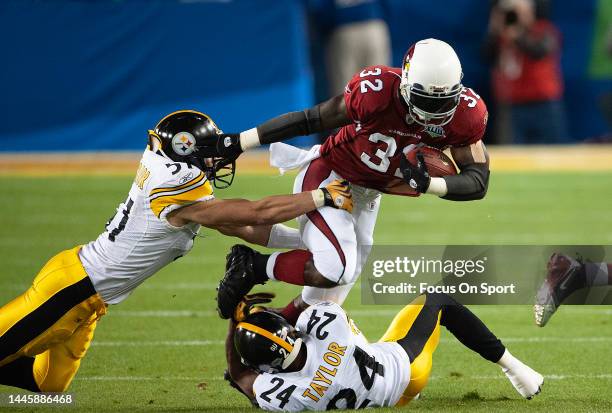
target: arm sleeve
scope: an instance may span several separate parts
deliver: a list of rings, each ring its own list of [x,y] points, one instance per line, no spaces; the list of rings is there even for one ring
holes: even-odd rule
[[[471,164],[463,167],[459,175],[445,176],[443,179],[447,182],[447,194],[441,198],[454,201],[466,201],[482,199],[486,194],[488,188],[488,184],[490,172],[488,168],[485,164]]]
[[[194,168],[182,168],[174,175],[168,177],[149,191],[148,201],[150,208],[155,216],[162,220],[166,219],[167,214],[176,209],[200,201],[204,201],[214,198],[212,186],[206,177],[204,173]]]
[[[290,112],[276,117],[265,122],[257,127],[257,131],[259,138],[261,144],[267,144],[281,141],[293,137],[307,135],[323,131],[320,110],[320,105],[302,111],[294,112]]]

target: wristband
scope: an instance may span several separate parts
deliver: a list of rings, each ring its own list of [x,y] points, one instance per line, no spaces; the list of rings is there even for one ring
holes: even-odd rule
[[[257,128],[253,128],[246,131],[240,133],[240,145],[243,152],[249,149],[257,147],[261,145]]]
[[[434,195],[441,197],[446,195],[448,191],[446,182],[444,178],[438,177],[433,177],[430,179],[430,183],[426,193]]]
[[[323,190],[321,189],[317,189],[312,191],[311,190],[311,194],[316,208],[319,208],[325,206],[325,194]]]

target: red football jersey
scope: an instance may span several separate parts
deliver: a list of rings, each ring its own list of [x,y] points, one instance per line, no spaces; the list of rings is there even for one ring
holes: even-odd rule
[[[334,135],[329,137],[321,147],[321,155],[332,169],[351,182],[358,185],[379,190],[383,192],[402,195],[417,195],[414,191],[404,184],[399,167],[400,157],[413,144],[421,143],[441,149],[472,144],[481,139],[485,131],[488,115],[484,101],[472,90],[466,87],[462,92],[459,105],[452,120],[444,126],[431,126],[426,128],[413,121],[407,110],[399,91],[401,76],[401,69],[384,66],[372,66],[366,68],[352,78],[346,87],[344,97],[348,115],[354,122],[342,128]]]

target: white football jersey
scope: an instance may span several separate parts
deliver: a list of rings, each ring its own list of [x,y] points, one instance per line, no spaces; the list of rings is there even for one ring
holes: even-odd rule
[[[190,223],[182,227],[175,227],[169,224],[166,219],[167,214],[177,208],[199,201],[203,201],[213,198],[213,190],[205,175],[200,169],[185,163],[175,162],[148,149],[144,153],[138,170],[127,199],[119,205],[117,212],[106,225],[106,230],[95,240],[84,246],[80,252],[80,259],[96,290],[107,304],[114,304],[123,300],[140,284],[167,264],[189,252],[193,245],[193,240],[200,228],[197,224]]]
[[[262,409],[276,411],[295,411],[310,410],[321,411],[335,409],[356,409],[368,407],[395,406],[410,381],[410,360],[404,349],[396,342],[374,343],[370,344],[339,305],[331,302],[323,302],[310,307],[301,314],[295,327],[307,335],[302,339],[307,349],[307,360],[303,370],[296,372],[271,374],[267,373],[258,375],[253,386],[257,402]]]

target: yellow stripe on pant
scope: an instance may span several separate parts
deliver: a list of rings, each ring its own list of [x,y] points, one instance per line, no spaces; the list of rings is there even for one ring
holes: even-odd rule
[[[419,324],[419,316],[422,312],[425,306],[426,296],[424,295],[418,297],[408,305],[403,308],[395,317],[385,333],[379,341],[386,342],[396,342],[417,331],[417,333],[424,344],[418,354],[414,354],[410,366],[411,372],[411,376],[409,384],[398,402],[395,406],[402,406],[410,402],[416,395],[420,393],[427,384],[431,371],[433,354],[436,349],[439,342],[440,332],[440,321],[441,311],[439,310],[433,319],[430,318],[424,323]]]
[[[97,320],[106,313],[106,306],[95,290],[78,257],[80,246],[59,253],[47,262],[36,277],[28,290],[7,304],[0,308],[0,367],[22,356],[35,357],[34,366],[34,379],[42,392],[58,392],[67,390],[92,340]]]

